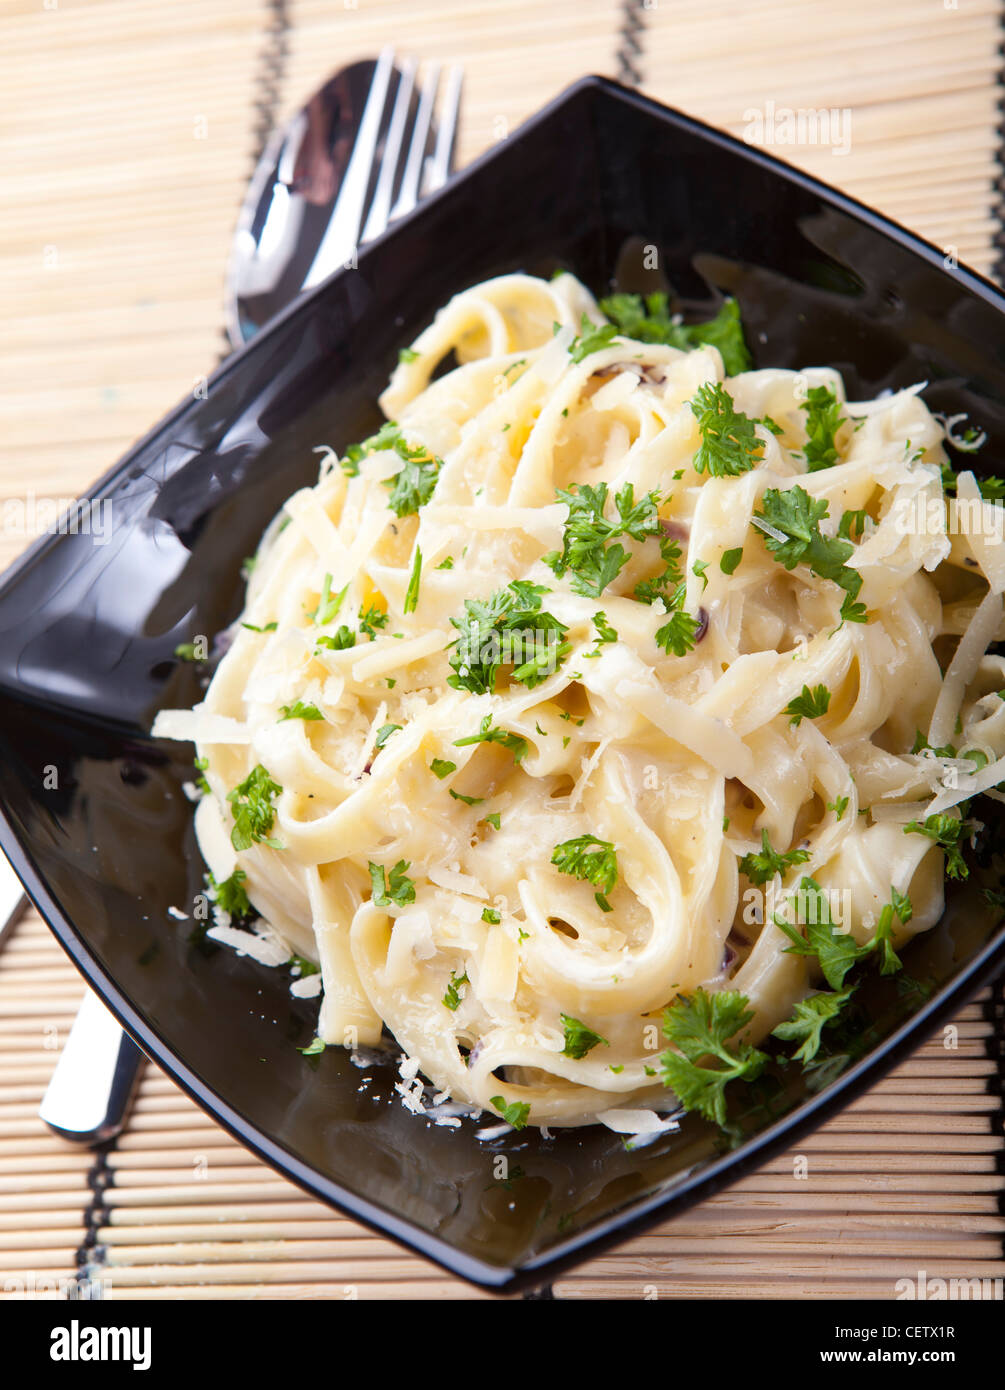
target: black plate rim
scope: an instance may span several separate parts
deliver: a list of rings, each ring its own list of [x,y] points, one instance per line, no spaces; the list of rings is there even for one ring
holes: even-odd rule
[[[596,1255],[723,1188],[799,1138],[869,1087],[1005,966],[1005,924],[949,983],[887,1038],[822,1092],[750,1139],[739,1150],[725,1154],[679,1182],[672,1192],[644,1199],[627,1213],[610,1216],[520,1265],[496,1265],[478,1260],[325,1177],[242,1117],[178,1058],[162,1035],[136,1011],[99,964],[51,895],[4,809],[0,805],[0,844],[22,881],[30,898],[77,969],[145,1053],[172,1077],[182,1089],[240,1143],[308,1193],[479,1287],[510,1294],[534,1287],[580,1262],[587,1251]],[[960,279],[974,294],[1005,317],[1005,294],[987,278],[962,262],[950,270],[941,249],[857,200],[767,153],[605,77],[589,74],[568,87],[515,131],[512,140],[524,137],[586,91],[599,91],[745,159],[766,167],[795,186],[893,240],[937,268]],[[346,271],[341,270],[278,314],[260,334],[222,361],[207,379],[209,387],[221,382],[282,325],[301,312]],[[87,490],[85,498],[99,498],[159,436],[166,435],[194,404],[186,397]],[[361,262],[375,245],[395,236],[491,163],[496,151],[489,149],[358,254]],[[41,537],[14,561],[0,580],[0,592],[6,592],[26,569],[62,540],[58,534]]]

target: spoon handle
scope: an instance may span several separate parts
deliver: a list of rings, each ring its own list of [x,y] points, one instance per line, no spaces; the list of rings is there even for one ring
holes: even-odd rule
[[[60,1137],[85,1145],[99,1145],[114,1137],[124,1125],[135,1089],[144,1055],[94,993],[87,990],[39,1109],[39,1117]]]

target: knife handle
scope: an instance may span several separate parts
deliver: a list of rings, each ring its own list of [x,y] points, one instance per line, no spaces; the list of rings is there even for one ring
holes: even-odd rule
[[[144,1055],[94,993],[88,988],[39,1109],[39,1116],[51,1130],[62,1138],[84,1145],[98,1145],[114,1137],[123,1127],[135,1090]]]

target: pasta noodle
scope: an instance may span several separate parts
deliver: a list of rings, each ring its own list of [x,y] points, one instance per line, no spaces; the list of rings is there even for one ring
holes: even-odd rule
[[[742,371],[728,379],[714,344],[681,348],[607,331],[597,302],[573,276],[505,275],[457,295],[402,356],[380,404],[394,423],[296,494],[266,534],[251,574],[242,622],[196,710],[161,713],[154,733],[197,743],[207,787],[196,816],[199,842],[217,884],[239,879],[260,918],[255,930],[321,969],[323,995],[318,1030],[324,1044],[375,1045],[386,1028],[431,1083],[454,1100],[538,1125],[575,1125],[606,1118],[613,1128],[654,1130],[676,1101],[658,1076],[663,1009],[699,988],[742,992],[752,1017],[743,1034],[752,1044],[788,1018],[820,981],[776,921],[800,879],[810,879],[831,904],[841,931],[868,942],[892,889],[911,900],[910,919],[892,918],[892,946],[898,948],[942,913],[945,842],[906,828],[1005,777],[1005,661],[986,653],[1003,626],[1001,555],[986,531],[1001,511],[982,501],[971,475],[960,476],[959,498],[978,497],[950,536],[940,472],[945,431],[914,388],[863,404],[847,403],[840,375],[829,369]],[[693,402],[725,399],[747,423],[745,467],[702,467],[702,447],[736,447],[744,425],[706,428]],[[812,469],[808,398],[833,401],[834,459]],[[819,546],[778,527],[798,486],[816,518]]]

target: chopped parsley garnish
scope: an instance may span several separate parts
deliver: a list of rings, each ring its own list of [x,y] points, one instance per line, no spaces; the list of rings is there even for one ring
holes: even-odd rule
[[[913,918],[913,906],[909,897],[900,893],[894,888],[891,892],[891,901],[881,909],[872,944],[881,956],[880,973],[884,975],[892,974],[902,969],[902,963],[893,948],[892,927],[894,917],[898,917],[903,926]]]
[[[849,803],[849,798],[846,796],[837,798],[834,802],[828,802],[826,808],[835,812],[836,821],[841,821],[845,811]]]
[[[709,994],[699,987],[691,996],[679,996],[664,1013],[663,1033],[672,1047],[660,1056],[663,1083],[673,1091],[685,1110],[697,1110],[711,1122],[724,1126],[726,1119],[725,1087],[733,1080],[753,1081],[761,1073],[768,1059],[766,1054],[741,1041],[730,1045],[730,1040],[754,1018],[747,997],[735,991],[721,991]],[[722,1064],[714,1067],[699,1064],[710,1057]]]
[[[499,1112],[506,1123],[516,1130],[521,1130],[526,1126],[530,1111],[530,1103],[518,1102],[507,1103],[502,1095],[490,1098],[490,1104]]]
[[[456,764],[451,761],[438,758],[434,758],[429,766],[436,777],[442,780],[456,770]]]
[[[341,624],[333,636],[321,636],[316,641],[316,649],[343,650],[353,648],[356,643],[356,634],[348,627]]]
[[[843,512],[838,529],[838,537],[848,540],[860,539],[864,533],[866,522],[869,517],[867,509],[862,508],[855,510],[847,510]]]
[[[761,835],[762,851],[745,854],[739,861],[739,868],[752,884],[759,886],[774,878],[777,873],[784,878],[790,868],[797,864],[806,862],[810,858],[809,851],[799,849],[778,853],[772,848],[767,829],[762,829]]]
[[[790,716],[790,725],[798,726],[803,718],[816,718],[827,714],[832,693],[825,685],[820,684],[811,689],[804,683],[800,695],[791,700],[784,711]]]
[[[389,506],[400,517],[413,514],[428,501],[434,490],[442,463],[424,445],[408,446],[399,427],[393,420],[385,423],[377,433],[358,445],[350,446],[342,463],[343,469],[351,476],[358,474],[360,461],[370,453],[393,449],[404,462],[404,468],[385,483],[391,490]]]
[[[791,571],[800,563],[806,563],[814,574],[837,583],[846,593],[840,611],[842,620],[866,622],[865,604],[855,602],[862,585],[861,573],[845,564],[854,551],[854,546],[850,541],[822,536],[818,523],[828,515],[827,499],[814,499],[799,485],[784,490],[766,489],[762,499],[763,511],[754,513],[754,520],[763,524],[765,545],[785,568]]]
[[[699,560],[694,562],[692,566],[692,572],[702,580],[702,592],[704,592],[708,585],[707,572],[708,562]]]
[[[470,982],[466,971],[458,976],[455,972],[451,972],[450,980],[442,1001],[445,1007],[452,1011],[457,1010],[464,996],[461,990]]]
[[[497,672],[507,656],[515,665],[513,676],[531,688],[546,678],[545,666],[557,667],[564,658],[563,643],[556,644],[550,633],[564,639],[567,627],[541,608],[542,596],[550,591],[544,586],[522,580],[511,583],[486,599],[464,600],[465,618],[450,620],[460,635],[448,660],[454,674],[447,678],[449,686],[476,694],[493,693]],[[544,654],[536,650],[544,636]]]
[[[274,797],[281,793],[282,789],[270,776],[264,766],[258,764],[241,783],[227,794],[227,800],[231,803],[234,822],[231,832],[231,840],[234,848],[239,851],[247,850],[256,842],[264,843],[271,848],[277,849],[282,847],[278,841],[268,838],[274,822],[275,812],[272,803]]]
[[[755,421],[736,410],[732,397],[720,383],[704,383],[690,402],[691,409],[697,420],[702,442],[695,456],[694,467],[697,473],[708,473],[713,476],[736,476],[751,470],[763,454],[763,441],[755,434]]]
[[[936,758],[956,758],[956,747],[951,744],[938,747],[929,744],[921,731],[916,729],[915,740],[911,750],[912,756],[929,752]]]
[[[414,612],[418,603],[422,562],[422,553],[420,548],[416,547],[415,555],[402,611],[406,614]]]
[[[994,476],[988,476],[976,479],[979,491],[984,500],[994,503],[1000,503],[1005,501],[1005,479]],[[956,475],[951,465],[945,462],[942,466],[942,481],[945,494],[955,494],[957,489],[957,482]],[[959,449],[960,445],[957,441],[954,446]],[[975,452],[971,449],[963,452]]]
[[[319,626],[323,626],[334,620],[340,609],[348,590],[348,583],[337,595],[332,595],[330,589],[332,578],[331,573],[325,573],[318,605],[311,615],[313,622]]]
[[[413,881],[407,877],[407,871],[410,866],[409,861],[399,860],[388,873],[385,867],[369,862],[368,866],[372,890],[372,901],[376,906],[385,907],[392,905],[404,906],[415,901],[415,886]]]
[[[403,348],[399,350],[398,358],[400,364],[409,364],[414,362],[419,359],[420,354],[412,348]]]
[[[233,917],[242,918],[252,915],[253,910],[244,886],[247,876],[244,870],[236,869],[229,877],[218,882],[211,872],[205,875],[210,895],[221,910]]]
[[[701,620],[684,612],[682,607],[685,594],[685,585],[680,583],[669,601],[665,600],[666,605],[671,611],[670,619],[655,632],[655,643],[664,649],[667,653],[682,657],[694,649]]]
[[[810,389],[801,408],[807,415],[806,427],[808,437],[804,452],[809,473],[833,466],[838,460],[838,453],[834,438],[844,421],[840,404],[832,391],[821,385]]]
[[[494,925],[501,923],[501,916],[500,911],[487,907],[482,910],[481,920],[486,923]]]
[[[945,871],[947,878],[964,879],[968,877],[969,871],[962,854],[961,847],[969,832],[966,822],[943,813],[928,816],[923,823],[912,821],[905,826],[904,833],[915,833],[929,836],[946,854]]]
[[[470,806],[481,804],[485,798],[481,797],[474,797],[462,794],[453,788],[448,788],[449,794],[452,798]]]
[[[583,654],[585,658],[593,659],[600,656],[600,650],[603,645],[613,643],[619,640],[617,631],[609,624],[605,612],[597,610],[593,618],[593,623],[597,633],[594,650]]]
[[[860,947],[851,934],[837,931],[831,919],[829,903],[826,894],[812,878],[804,877],[800,882],[797,899],[807,909],[799,914],[807,919],[804,936],[777,912],[774,917],[775,923],[790,940],[792,944],[784,949],[788,953],[817,958],[824,977],[833,990],[842,990],[845,976],[856,963],[870,954],[873,949],[872,941]]]
[[[671,588],[680,584],[683,578],[679,563],[681,549],[671,537],[660,535],[659,540],[660,555],[665,568],[652,577],[641,581],[634,587],[633,596],[640,602],[652,604],[659,598],[668,606],[668,593]]]
[[[181,660],[196,663],[205,662],[207,658],[199,653],[200,649],[196,643],[181,643],[176,646],[174,650],[174,656]]]
[[[394,723],[385,723],[381,727],[376,736],[375,743],[375,749],[379,750],[383,748],[391,736],[403,727]]]
[[[436,567],[437,570],[451,570],[454,566],[454,560],[452,556],[448,556],[441,562]]]
[[[315,704],[297,699],[293,704],[280,706],[281,712],[279,722],[295,719],[307,721],[323,721],[325,717]]]
[[[569,355],[574,363],[580,363],[589,355],[610,346],[612,340],[619,332],[614,324],[594,325],[585,311],[581,317],[580,333],[569,345]]]
[[[485,822],[492,826],[494,829],[499,830],[501,822],[499,812],[488,814],[483,818]]]
[[[359,622],[360,630],[369,636],[371,641],[375,640],[377,630],[386,628],[389,618],[388,613],[375,604],[370,604],[360,613]]]
[[[194,768],[199,775],[195,778],[195,785],[200,792],[205,795],[211,794],[211,788],[204,774],[209,768],[209,762],[208,757],[201,758],[197,757],[194,761]]]
[[[306,1056],[313,1056],[324,1052],[327,1045],[318,1035],[306,1046],[297,1050]]]
[[[773,1029],[773,1036],[788,1041],[800,1040],[801,1045],[794,1055],[794,1059],[806,1065],[815,1059],[821,1045],[823,1028],[836,1023],[842,1010],[855,992],[855,985],[840,991],[815,993],[796,1004],[792,1018]]]
[[[668,295],[662,292],[655,292],[645,296],[625,293],[614,294],[600,301],[600,309],[616,326],[621,335],[640,342],[661,343],[684,350],[711,344],[719,349],[726,374],[731,376],[749,370],[751,359],[744,340],[738,305],[735,299],[727,298],[714,318],[703,323],[685,324],[676,321],[668,311]]]
[[[387,505],[400,517],[415,514],[432,496],[442,463],[422,446],[417,447],[408,459],[403,469],[390,480],[391,490]]]
[[[477,733],[454,741],[454,746],[465,746],[483,743],[494,743],[512,751],[515,763],[520,764],[528,750],[527,741],[521,736],[493,725],[491,714],[482,719]]]
[[[618,862],[614,844],[601,839],[591,833],[587,833],[555,846],[550,862],[561,872],[591,883],[598,889],[594,897],[603,911],[611,911],[606,895],[612,891],[618,879]]]
[[[575,491],[557,490],[557,499],[568,507],[568,514],[564,527],[563,550],[550,552],[541,558],[559,578],[569,573],[571,586],[575,592],[588,597],[599,597],[603,591],[618,575],[630,557],[622,545],[610,543],[625,535],[640,542],[659,532],[658,495],[652,491],[636,503],[633,484],[627,484],[613,497],[618,520],[609,520],[605,515],[609,486],[603,482],[596,485],[582,484]]]
[[[732,575],[742,560],[743,552],[742,546],[738,548],[730,549],[723,552],[720,558],[720,568],[722,572],[728,575]]]
[[[259,626],[248,622],[242,622],[241,626],[249,630],[259,633],[264,633],[276,631],[278,626],[277,621],[271,621],[263,626]]]
[[[560,1019],[564,1030],[565,1040],[562,1055],[577,1060],[583,1059],[596,1045],[610,1046],[609,1041],[578,1020],[562,1012]]]

